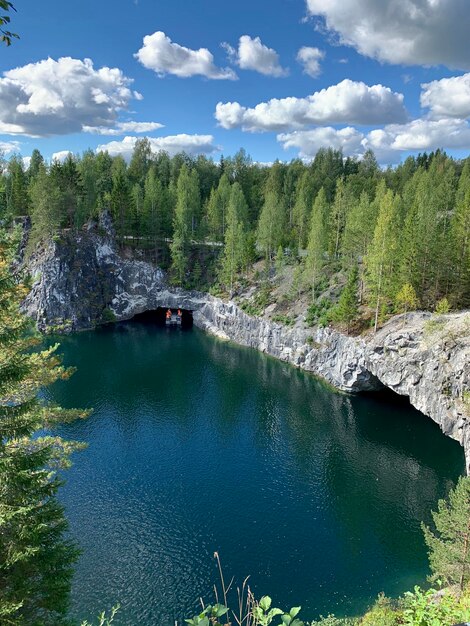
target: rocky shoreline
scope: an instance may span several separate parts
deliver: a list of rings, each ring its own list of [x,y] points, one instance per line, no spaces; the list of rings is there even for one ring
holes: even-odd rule
[[[248,316],[234,301],[227,302],[208,294],[168,287],[163,271],[143,261],[122,259],[116,248],[111,223],[106,214],[98,225],[93,225],[78,234],[65,233],[59,241],[52,241],[37,251],[28,262],[28,270],[33,279],[32,289],[24,304],[24,310],[36,320],[40,329],[55,328],[60,331],[72,331],[92,328],[103,321],[131,319],[134,315],[161,307],[180,307],[193,311],[194,325],[223,339],[256,349],[317,375],[338,389],[351,393],[374,390],[386,387],[401,395],[408,396],[412,405],[433,419],[445,434],[457,440],[465,449],[467,473],[470,472],[470,313],[465,312],[432,318],[430,313],[412,313],[392,319],[375,335],[357,338],[344,335],[331,328],[290,328],[263,318]]]

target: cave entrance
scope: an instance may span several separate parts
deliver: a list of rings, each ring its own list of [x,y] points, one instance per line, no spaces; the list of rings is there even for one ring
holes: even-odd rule
[[[141,323],[154,324],[161,327],[173,328],[190,329],[193,324],[193,312],[190,310],[181,308],[163,307],[159,307],[156,309],[147,311],[135,315],[131,320]]]
[[[400,406],[414,408],[410,401],[409,396],[399,394],[393,390],[385,386],[373,391],[367,391],[361,392],[360,396],[366,397],[375,401],[379,403],[384,403],[388,405]]]

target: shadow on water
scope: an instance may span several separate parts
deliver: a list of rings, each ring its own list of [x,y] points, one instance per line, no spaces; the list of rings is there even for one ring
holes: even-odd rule
[[[352,397],[337,393],[304,372],[253,351],[219,341],[197,330],[177,333],[144,319],[144,323],[128,323],[61,339],[66,362],[77,366],[78,372],[70,381],[54,386],[52,397],[66,406],[92,406],[96,409],[91,419],[64,427],[61,434],[89,442],[88,450],[76,456],[61,494],[71,522],[71,531],[84,549],[75,576],[73,599],[75,615],[85,619],[118,602],[122,605],[120,624],[131,626],[172,625],[197,609],[199,594],[209,598],[217,575],[212,556],[216,549],[222,556],[227,576],[234,575],[239,583],[247,574],[257,594],[269,593],[282,606],[302,605],[305,619],[322,613],[353,614],[363,610],[380,591],[396,595],[426,579],[427,565],[420,525],[464,469],[463,452],[457,443],[443,436],[436,424],[410,407],[374,396]]]

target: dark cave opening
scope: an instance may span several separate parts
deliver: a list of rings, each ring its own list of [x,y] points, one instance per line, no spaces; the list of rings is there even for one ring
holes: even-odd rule
[[[162,327],[188,329],[192,328],[193,324],[193,311],[181,308],[163,307],[158,307],[157,309],[145,311],[134,316],[131,321],[140,323],[153,324]]]

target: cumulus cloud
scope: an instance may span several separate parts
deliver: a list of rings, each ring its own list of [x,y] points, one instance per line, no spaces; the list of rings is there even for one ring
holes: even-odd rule
[[[66,160],[69,155],[72,155],[72,152],[68,150],[62,150],[64,151],[59,151],[52,154],[51,158],[51,162],[57,161],[61,163],[62,163]]]
[[[102,135],[114,136],[123,135],[130,132],[139,133],[144,133],[151,132],[164,127],[162,124],[154,122],[138,122],[132,121],[128,122],[118,122],[114,128],[103,127],[83,126],[83,132],[92,133]]]
[[[321,73],[321,67],[320,62],[325,58],[325,52],[315,47],[310,47],[304,46],[299,49],[296,59],[303,67],[304,73],[314,78],[318,77]]]
[[[217,103],[215,116],[219,124],[225,129],[240,128],[252,132],[283,131],[303,128],[309,125],[340,124],[362,124],[367,125],[402,122],[406,121],[407,115],[404,107],[402,94],[393,92],[390,88],[379,85],[369,86],[362,82],[356,82],[346,79],[338,84],[321,90],[305,98],[288,97],[260,103],[253,108],[244,107],[237,102]]]
[[[402,154],[407,152],[428,151],[439,148],[450,149],[470,149],[470,125],[466,120],[446,119],[434,120],[422,118],[403,124],[393,124],[364,133],[352,127],[337,129],[330,127],[324,127],[308,130],[280,134],[276,137],[285,149],[296,148],[302,158],[312,158],[321,147],[332,147],[343,150],[345,156],[361,156],[368,149],[372,149],[380,162],[386,164],[399,162]]]
[[[20,148],[20,143],[16,141],[7,142],[3,141],[0,141],[0,157],[3,153],[3,155],[7,155],[16,152],[18,152]]]
[[[206,47],[193,50],[175,43],[161,30],[144,37],[142,48],[134,55],[143,66],[154,71],[160,77],[171,74],[181,78],[186,78],[197,75],[203,76],[209,79],[222,79],[237,80],[237,75],[231,68],[220,68],[215,65],[212,53]]]
[[[120,111],[126,109],[132,99],[142,97],[131,89],[132,80],[126,77],[119,69],[106,67],[95,69],[90,59],[79,60],[68,57],[64,57],[57,60],[47,59],[4,72],[0,82],[0,134],[19,134],[38,137],[80,132],[84,126],[114,127]]]
[[[343,150],[343,154],[351,156],[359,156],[364,152],[363,143],[364,135],[359,131],[352,127],[347,127],[339,130],[329,126],[327,127],[319,127],[315,129],[279,134],[277,138],[285,149],[295,148],[299,150],[299,156],[302,158],[312,158],[318,151],[321,147],[330,147]]]
[[[352,46],[363,55],[394,64],[421,65],[445,65],[451,68],[470,69],[470,49],[468,45],[468,33],[470,29],[470,13],[467,0],[306,0],[307,8],[310,15],[324,18],[324,28],[335,35],[341,44]]]
[[[180,134],[176,135],[155,138],[151,137],[148,138],[153,152],[166,151],[172,156],[181,152],[185,152],[190,155],[201,154],[213,154],[221,149],[214,144],[214,137],[211,135],[199,135]],[[134,147],[138,138],[133,136],[127,136],[121,141],[112,141],[106,144],[99,145],[96,152],[106,151],[113,156],[122,155],[127,161],[131,158]]]
[[[287,76],[289,72],[288,69],[281,66],[278,53],[273,49],[268,47],[262,43],[260,37],[251,38],[248,34],[240,37],[237,50],[225,42],[221,45],[226,51],[231,62],[237,64],[241,69],[248,70],[252,70],[268,76],[279,77]]]
[[[463,118],[470,117],[470,72],[461,76],[446,78],[421,85],[423,90],[420,97],[421,105],[430,109],[430,115],[433,117],[450,117]]]

